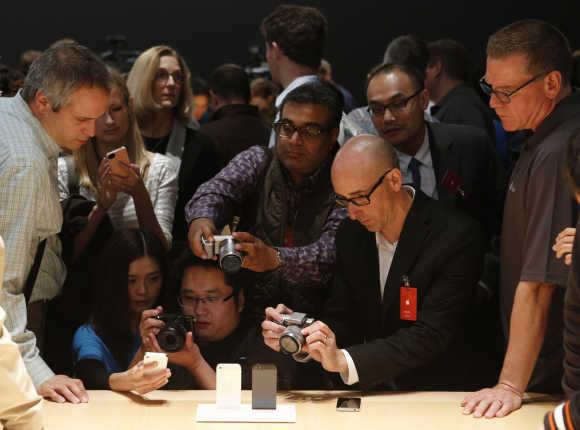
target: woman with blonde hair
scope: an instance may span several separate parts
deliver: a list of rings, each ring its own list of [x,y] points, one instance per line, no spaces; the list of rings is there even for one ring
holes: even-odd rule
[[[187,227],[184,215],[185,205],[191,198],[199,185],[214,176],[219,168],[218,158],[210,139],[194,129],[198,126],[192,119],[192,106],[191,73],[186,63],[176,50],[168,46],[160,45],[145,50],[136,60],[127,78],[127,85],[134,101],[137,119],[146,148],[150,151],[167,155],[181,161],[178,179],[179,192],[175,212],[173,234],[175,242],[185,242],[187,237]]]
[[[114,84],[109,101],[109,109],[96,121],[95,135],[72,156],[59,158],[59,189],[62,201],[72,194],[79,194],[87,199],[96,202],[83,229],[75,236],[73,256],[77,257],[82,254],[93,238],[105,216],[108,215],[114,228],[141,228],[149,231],[160,239],[166,248],[170,247],[172,240],[172,228],[177,192],[177,162],[172,158],[150,152],[145,149],[137,123],[132,101],[124,80],[118,72],[111,70]],[[106,154],[123,146],[127,148],[130,164],[120,163],[122,172],[112,172],[111,163]]]

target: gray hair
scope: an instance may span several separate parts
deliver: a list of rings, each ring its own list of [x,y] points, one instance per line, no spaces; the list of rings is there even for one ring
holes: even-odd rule
[[[42,91],[48,99],[52,108],[55,113],[68,103],[73,92],[82,87],[95,87],[110,91],[111,85],[111,79],[108,71],[103,61],[87,48],[76,43],[61,43],[47,49],[31,65],[20,94],[28,102],[33,100],[38,91]]]

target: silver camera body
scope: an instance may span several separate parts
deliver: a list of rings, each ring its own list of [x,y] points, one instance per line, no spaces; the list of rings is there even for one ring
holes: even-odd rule
[[[302,348],[305,344],[305,340],[304,336],[301,332],[302,329],[309,326],[314,323],[315,319],[307,316],[307,314],[298,312],[294,312],[290,314],[283,314],[281,324],[285,326],[286,330],[282,334],[279,340],[280,350],[285,354],[294,356],[295,359],[300,359],[301,357]]]
[[[207,255],[211,258],[217,255],[220,267],[226,272],[232,274],[240,270],[243,261],[243,257],[241,253],[235,249],[235,244],[236,242],[232,235],[215,235],[212,240],[206,240],[202,235],[201,239],[203,247]]]

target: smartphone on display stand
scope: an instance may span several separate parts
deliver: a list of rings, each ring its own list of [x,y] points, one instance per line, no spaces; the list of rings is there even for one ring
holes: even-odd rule
[[[277,367],[273,364],[255,364],[252,368],[252,409],[276,409],[277,374]]]
[[[217,365],[216,374],[216,404],[218,409],[232,409],[239,408],[241,404],[241,366],[236,363],[221,363]]]

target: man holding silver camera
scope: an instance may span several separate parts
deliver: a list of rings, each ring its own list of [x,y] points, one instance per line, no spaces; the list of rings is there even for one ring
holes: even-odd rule
[[[189,223],[189,245],[195,255],[202,258],[210,258],[201,240],[215,244],[214,235],[235,215],[240,215],[240,232],[233,232],[234,250],[243,256],[242,267],[259,273],[256,288],[246,299],[253,301],[250,306],[261,314],[264,307],[284,301],[292,305],[300,305],[304,311],[318,313],[327,295],[326,287],[331,277],[331,268],[335,258],[334,240],[336,229],[346,215],[346,211],[335,203],[330,178],[330,168],[338,147],[337,139],[343,106],[340,93],[328,84],[316,82],[300,86],[287,95],[282,106],[280,118],[273,126],[279,140],[273,150],[259,146],[255,146],[239,154],[214,178],[200,186],[186,208],[186,217]],[[228,246],[228,238],[216,248],[222,260],[226,255],[220,250]]]
[[[396,154],[392,146],[380,137],[361,134],[347,142],[338,153],[332,167],[332,178],[337,202],[348,209],[349,217],[338,229],[336,240],[337,253],[333,286],[330,299],[326,304],[324,322],[284,316],[294,311],[283,304],[266,309],[266,319],[262,324],[264,341],[271,348],[288,352],[308,354],[328,371],[338,373],[347,385],[359,383],[361,389],[440,390],[460,389],[469,383],[466,365],[469,360],[459,338],[467,317],[480,271],[483,251],[481,232],[475,221],[444,206],[417,189],[404,185]],[[301,330],[297,333],[284,325],[297,325]],[[300,345],[300,351],[296,351],[295,345]]]

